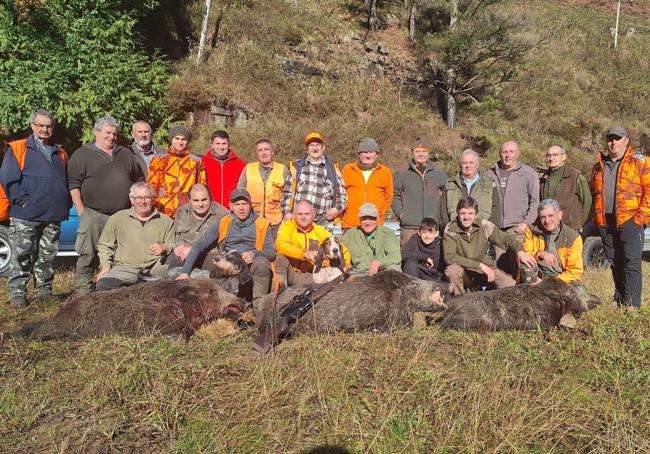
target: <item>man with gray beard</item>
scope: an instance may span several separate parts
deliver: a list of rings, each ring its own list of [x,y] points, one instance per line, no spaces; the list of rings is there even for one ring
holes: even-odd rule
[[[146,120],[138,120],[133,123],[131,135],[132,135],[133,141],[131,148],[145,178],[147,177],[149,166],[153,158],[166,155],[166,150],[154,144],[152,138],[152,127]]]

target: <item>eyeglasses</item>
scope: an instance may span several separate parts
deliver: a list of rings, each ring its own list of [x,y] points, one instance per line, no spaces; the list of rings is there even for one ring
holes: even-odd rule
[[[155,197],[151,196],[133,196],[132,199],[139,202],[152,200]]]
[[[53,129],[55,125],[51,124],[46,124],[32,123],[33,126],[38,129]]]
[[[546,154],[546,157],[549,158],[562,156],[565,153],[553,153],[549,154]]]

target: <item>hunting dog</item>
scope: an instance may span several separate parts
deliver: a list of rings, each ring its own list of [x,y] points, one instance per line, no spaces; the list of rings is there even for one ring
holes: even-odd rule
[[[342,274],[344,272],[346,265],[343,253],[343,248],[340,240],[333,236],[330,236],[322,242],[315,260],[314,267],[312,274],[313,280],[315,284],[323,284],[331,281]],[[324,263],[330,266],[323,266]]]

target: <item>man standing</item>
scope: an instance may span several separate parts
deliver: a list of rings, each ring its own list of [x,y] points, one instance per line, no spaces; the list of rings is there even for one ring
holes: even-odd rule
[[[486,253],[490,244],[498,245],[504,249],[512,248],[516,253],[520,262],[534,268],[536,260],[525,253],[520,242],[512,235],[508,235],[491,222],[487,220],[478,218],[479,207],[476,201],[471,197],[460,198],[457,207],[457,216],[455,221],[448,224],[445,229],[443,243],[443,252],[445,261],[448,265],[444,272],[450,283],[452,295],[459,295],[465,293],[467,288],[482,286],[493,286],[497,288],[503,288],[515,285],[515,280],[509,275],[495,265],[493,260]]]
[[[426,217],[434,219],[441,224],[441,199],[447,180],[445,173],[429,159],[432,147],[430,141],[422,136],[418,136],[411,147],[412,153],[412,160],[400,166],[394,175],[394,196],[392,204],[393,209],[400,222],[401,232],[400,244],[404,245],[410,238],[418,232],[421,220]]]
[[[182,266],[193,244],[198,240],[213,226],[218,224],[224,216],[228,215],[228,210],[212,200],[209,190],[204,184],[195,184],[188,191],[189,203],[182,205],[178,208],[174,222],[175,242],[173,253],[166,262],[169,267]],[[205,255],[197,260],[204,270],[210,261]]]
[[[642,275],[641,265],[644,228],[650,220],[650,164],[644,155],[633,150],[627,131],[622,127],[613,127],[606,132],[607,155],[600,154],[598,162],[593,167],[591,181],[594,196],[593,211],[594,223],[598,226],[603,243],[605,253],[612,266],[612,273],[615,286],[614,301],[620,306],[631,306],[637,309],[641,306]]]
[[[520,272],[521,282],[537,282],[543,279],[554,277],[569,282],[580,279],[583,273],[582,246],[582,239],[578,232],[562,222],[563,214],[559,202],[553,199],[545,199],[539,204],[538,213],[538,220],[536,224],[528,227],[525,231],[523,248],[525,252],[535,258],[537,263],[535,267],[531,267],[524,263],[520,264]]]
[[[285,182],[282,197],[282,209],[285,221],[292,219],[294,206],[299,200],[307,200],[312,204],[315,211],[315,222],[329,230],[333,230],[335,221],[347,206],[347,195],[341,174],[338,169],[338,163],[331,157],[324,154],[325,149],[323,136],[316,131],[305,135],[306,154],[303,158],[293,161],[289,165],[290,176]]]
[[[162,261],[173,248],[173,222],[171,218],[158,212],[154,205],[154,190],[144,182],[136,182],[130,189],[129,195],[132,208],[120,211],[109,217],[98,243],[98,251],[101,267],[97,277],[96,290],[101,291],[136,284],[143,274],[149,274],[156,275],[160,267]]]
[[[515,235],[518,241],[523,242],[523,234],[527,225],[535,223],[539,201],[539,178],[534,169],[520,162],[520,148],[517,142],[509,139],[500,146],[500,159],[493,168],[488,170],[487,175],[495,182],[500,198],[500,219],[494,219],[498,227],[506,233]],[[503,249],[496,247],[495,249],[498,266],[512,275],[516,275],[517,269],[516,261],[511,252],[506,255]]]
[[[379,214],[376,206],[371,203],[365,203],[358,209],[358,216],[360,220],[360,227],[346,230],[341,239],[342,243],[346,245],[350,251],[353,272],[359,274],[365,274],[372,276],[378,272],[387,269],[391,269],[401,271],[401,255],[399,241],[393,231],[387,227],[378,225],[378,218]]]
[[[52,299],[53,264],[58,248],[61,221],[66,219],[71,205],[71,200],[68,192],[66,175],[67,155],[64,149],[52,143],[55,122],[51,114],[43,110],[38,110],[31,116],[30,123],[32,134],[26,139],[10,142],[6,156],[0,169],[2,219],[9,217],[13,251],[9,268],[8,285],[11,306],[18,308],[26,307],[26,285],[32,273],[35,280],[36,298],[40,300]],[[36,260],[32,262],[34,255]]]
[[[543,174],[540,181],[540,199],[553,199],[558,201],[563,212],[562,223],[577,231],[581,230],[589,215],[592,203],[592,198],[588,182],[580,171],[566,164],[567,154],[565,148],[559,145],[552,145],[547,149],[546,156],[548,169]]]
[[[239,179],[238,187],[246,190],[250,193],[254,212],[271,222],[271,233],[274,239],[282,219],[281,198],[285,180],[290,176],[286,165],[274,161],[274,149],[269,139],[261,139],[256,144],[257,162],[247,164]]]
[[[252,276],[252,297],[255,299],[269,293],[271,281],[271,262],[276,257],[272,237],[268,233],[270,222],[253,211],[250,194],[244,189],[236,188],[230,195],[230,203],[231,211],[229,215],[222,218],[218,225],[214,225],[198,241],[194,243],[185,261],[179,280],[188,278],[198,258],[209,251],[215,244],[219,251],[229,252],[234,251],[240,253],[244,262],[249,265]]]
[[[226,131],[218,130],[211,134],[211,147],[202,158],[203,165],[205,169],[207,178],[207,184],[211,192],[213,198],[216,202],[229,209],[230,194],[235,188],[246,163],[238,157],[230,147],[229,135]]]
[[[366,202],[374,204],[378,209],[378,224],[383,225],[385,213],[390,209],[393,198],[393,177],[390,169],[377,161],[380,151],[377,142],[371,138],[365,138],[360,141],[358,149],[358,161],[349,164],[344,167],[341,172],[348,198],[347,205],[342,221],[342,229],[357,228],[360,224],[358,212],[361,205]]]
[[[277,254],[275,264],[275,270],[280,288],[294,285],[313,284],[312,274],[316,257],[320,246],[324,240],[330,237],[331,233],[322,226],[315,223],[314,207],[308,200],[304,199],[296,202],[291,219],[282,223],[278,232],[276,243]],[[343,245],[343,255],[346,267],[350,265],[350,254],[347,248]]]
[[[201,161],[198,157],[191,155],[187,145],[191,136],[189,130],[180,124],[170,129],[169,134],[170,146],[167,155],[154,158],[151,162],[147,179],[149,185],[153,188],[156,199],[156,208],[174,219],[178,205],[186,201],[189,189],[196,183],[206,184],[206,174]]]
[[[478,216],[483,219],[492,220],[493,215],[499,216],[499,193],[493,180],[485,175],[479,174],[479,156],[473,149],[467,149],[462,152],[459,162],[460,171],[455,177],[447,182],[443,202],[442,216],[444,222],[454,221],[457,214],[455,209],[460,199],[466,197],[470,196],[477,201],[479,208]]]
[[[132,151],[117,144],[119,125],[113,117],[107,116],[97,120],[93,128],[95,142],[84,145],[73,153],[70,159],[68,170],[68,184],[71,196],[79,217],[79,224],[75,246],[75,250],[79,255],[76,265],[75,280],[75,291],[79,294],[90,292],[93,282],[93,276],[98,262],[97,251],[97,244],[102,231],[109,217],[119,211],[130,207],[129,190],[133,183],[144,178],[140,167]]]
[[[153,158],[164,156],[167,152],[153,143],[152,138],[152,129],[150,124],[147,121],[139,120],[133,123],[131,135],[132,135],[133,141],[131,148],[141,169],[144,176],[147,176],[150,163]]]

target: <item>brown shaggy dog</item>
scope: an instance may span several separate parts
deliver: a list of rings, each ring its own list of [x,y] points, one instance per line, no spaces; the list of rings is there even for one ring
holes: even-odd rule
[[[293,335],[308,332],[330,332],[341,331],[352,332],[362,330],[384,330],[410,325],[415,312],[435,312],[446,308],[442,302],[442,295],[448,291],[448,284],[416,279],[398,271],[386,270],[372,276],[354,277],[338,285],[301,318],[295,324],[291,331]],[[263,329],[270,324],[273,316],[274,295],[267,295],[253,305],[258,326]],[[291,287],[281,293],[278,299],[278,311],[291,300],[293,296],[304,291],[306,287]]]
[[[146,282],[109,291],[90,293],[70,300],[49,320],[42,323],[28,325],[9,336],[29,336],[41,339],[66,338],[84,338],[100,336],[113,333],[133,336],[157,333],[165,335],[182,335],[186,340],[201,326],[215,319],[226,317],[238,319],[247,306],[244,301],[225,291],[213,281],[209,279],[189,279],[181,281],[160,281]]]
[[[490,291],[469,293],[452,298],[441,320],[441,326],[463,330],[527,330],[546,329],[558,326],[562,317],[566,314],[577,315],[595,308],[600,302],[599,298],[587,292],[580,282],[566,283],[558,279],[547,279],[538,284],[525,284]]]

